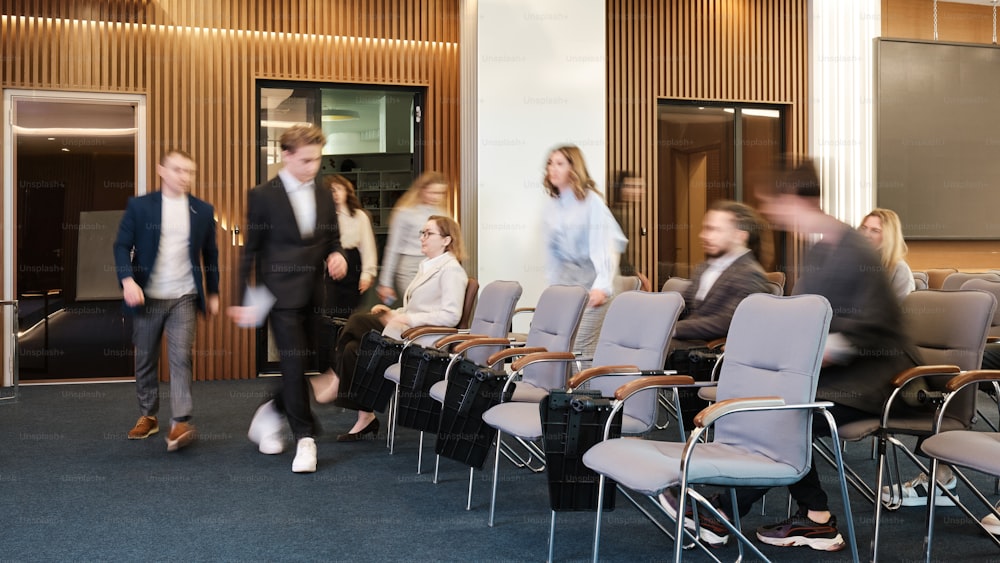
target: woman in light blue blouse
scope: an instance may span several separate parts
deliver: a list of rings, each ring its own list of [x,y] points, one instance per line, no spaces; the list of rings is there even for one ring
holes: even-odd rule
[[[390,217],[388,237],[383,253],[383,260],[376,292],[383,303],[390,304],[403,294],[416,274],[419,263],[424,259],[419,236],[419,232],[431,215],[449,215],[443,204],[447,194],[447,181],[443,174],[433,171],[428,171],[420,175],[396,204]]]
[[[543,183],[550,198],[546,204],[543,227],[546,244],[546,271],[548,284],[579,285],[590,291],[589,303],[577,333],[574,349],[591,358],[595,350],[602,322],[613,293],[613,279],[618,270],[619,259],[627,241],[587,170],[582,153],[577,146],[567,145],[556,148],[549,154]]]

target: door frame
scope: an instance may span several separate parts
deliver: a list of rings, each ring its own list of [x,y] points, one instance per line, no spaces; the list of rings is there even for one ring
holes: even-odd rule
[[[145,94],[126,94],[74,91],[22,89],[3,89],[3,106],[5,118],[3,125],[3,189],[2,200],[3,212],[2,246],[2,301],[13,301],[17,299],[15,284],[17,268],[16,243],[16,196],[14,156],[14,107],[17,100],[65,102],[73,101],[130,104],[136,108],[135,121],[136,131],[135,174],[136,196],[146,193],[147,163],[147,143],[146,98]],[[2,365],[13,367],[2,371],[0,387],[13,387],[16,396],[18,376],[15,369],[17,356],[16,347],[3,347]],[[16,315],[10,315],[6,307],[0,319],[0,330],[4,335],[13,333],[16,325]]]

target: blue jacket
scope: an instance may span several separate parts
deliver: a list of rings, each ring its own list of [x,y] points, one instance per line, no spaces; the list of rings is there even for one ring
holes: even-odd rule
[[[160,242],[162,207],[162,193],[158,191],[142,196],[129,198],[114,245],[115,266],[119,282],[131,276],[140,287],[145,288],[155,264]],[[190,226],[189,253],[194,284],[197,290],[197,303],[200,311],[206,311],[205,286],[208,294],[219,294],[219,273],[215,223],[213,206],[189,194]]]

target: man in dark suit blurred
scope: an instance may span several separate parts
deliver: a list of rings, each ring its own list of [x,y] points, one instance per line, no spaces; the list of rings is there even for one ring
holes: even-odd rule
[[[735,201],[714,201],[703,220],[700,238],[707,260],[696,268],[691,283],[684,293],[685,308],[676,326],[675,339],[685,341],[708,341],[726,337],[736,307],[748,294],[767,291],[767,279],[758,259],[761,243],[760,238],[763,222],[750,206]]]
[[[726,337],[736,308],[745,297],[752,293],[768,291],[765,274],[757,259],[760,252],[763,221],[749,206],[733,201],[722,200],[712,203],[703,220],[700,238],[707,260],[695,268],[691,282],[684,292],[685,309],[676,325],[672,349],[665,367],[704,381],[709,380],[716,356],[704,349],[705,342]],[[709,404],[692,389],[682,389],[678,391],[684,428],[692,429],[694,416]]]
[[[167,439],[168,452],[190,444],[196,437],[195,427],[190,423],[192,408],[191,385],[192,350],[196,323],[196,310],[214,315],[219,309],[219,275],[214,210],[210,204],[188,194],[196,169],[193,159],[184,151],[170,150],[163,155],[157,168],[162,190],[139,197],[130,198],[114,244],[116,270],[128,311],[134,315],[133,336],[137,394],[141,416],[128,434],[128,439],[143,439],[160,431],[156,417],[159,407],[158,367],[162,336],[166,331],[168,357],[170,368],[172,423]]]
[[[285,130],[280,139],[283,167],[277,176],[249,191],[245,244],[240,264],[240,288],[246,288],[255,264],[258,284],[265,286],[275,299],[267,318],[278,349],[281,374],[280,388],[255,413],[248,435],[264,454],[279,454],[285,449],[282,437],[283,418],[287,420],[297,444],[296,454],[292,466],[293,473],[315,472],[317,424],[312,414],[305,371],[314,334],[324,271],[337,280],[346,274],[347,264],[341,248],[335,205],[331,194],[316,179],[326,138],[321,129],[311,125],[298,125]],[[254,307],[242,306],[229,309],[230,315],[241,325],[253,324],[255,315]]]

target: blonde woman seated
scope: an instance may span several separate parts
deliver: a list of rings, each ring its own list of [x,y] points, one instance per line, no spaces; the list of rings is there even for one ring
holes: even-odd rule
[[[912,272],[908,265],[904,260],[907,253],[907,247],[903,237],[900,219],[894,211],[882,208],[875,208],[863,220],[858,230],[878,251],[883,269],[890,278],[890,282],[894,293],[900,301],[916,288]]]
[[[464,249],[458,223],[448,217],[433,214],[415,236],[419,236],[422,252],[426,258],[419,264],[416,276],[405,291],[402,308],[392,309],[383,304],[374,305],[369,313],[355,313],[349,318],[338,339],[331,369],[322,375],[310,378],[318,403],[334,401],[338,406],[358,411],[357,423],[346,433],[338,435],[337,441],[344,442],[360,441],[367,434],[378,435],[379,423],[373,412],[364,410],[348,396],[363,336],[371,330],[378,330],[384,335],[398,339],[407,328],[422,326],[456,326],[462,315],[468,277],[460,262],[464,257]]]

